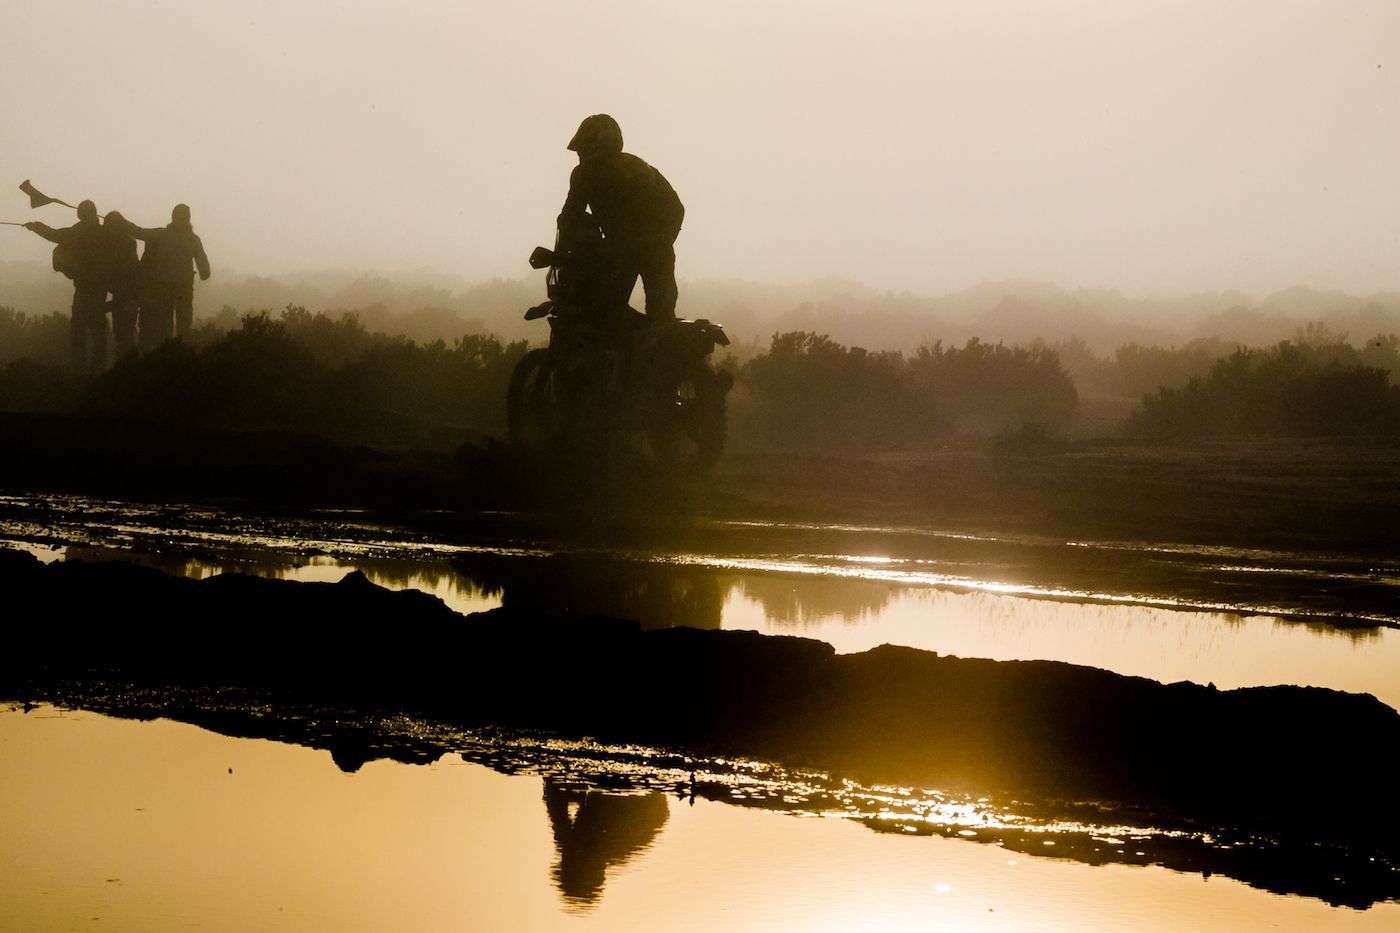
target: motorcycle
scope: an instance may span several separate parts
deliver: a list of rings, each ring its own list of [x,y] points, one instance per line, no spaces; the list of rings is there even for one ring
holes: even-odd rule
[[[532,269],[547,269],[547,300],[525,312],[525,320],[547,319],[550,329],[549,346],[528,351],[513,370],[507,397],[508,430],[512,442],[524,448],[549,451],[578,450],[602,443],[606,449],[633,448],[663,467],[680,471],[705,471],[713,465],[722,450],[726,428],[726,396],[733,383],[732,374],[712,367],[707,359],[714,349],[730,342],[721,325],[703,319],[654,322],[625,304],[631,285],[614,267],[607,242],[600,235],[557,241],[554,250],[538,246],[529,259]]]

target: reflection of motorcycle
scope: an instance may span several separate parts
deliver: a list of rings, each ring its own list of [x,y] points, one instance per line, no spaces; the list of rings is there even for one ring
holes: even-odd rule
[[[630,284],[612,262],[607,242],[598,236],[550,249],[537,248],[529,259],[533,268],[548,268],[547,301],[525,312],[527,321],[547,317],[552,331],[548,348],[530,350],[515,367],[508,389],[508,424],[512,441],[527,448],[578,448],[591,444],[643,447],[658,464],[679,469],[707,470],[720,455],[725,435],[725,396],[733,384],[730,373],[715,370],[706,359],[715,347],[730,343],[721,326],[702,319],[653,322],[625,304]]]
[[[499,595],[502,606],[560,617],[606,616],[637,621],[644,630],[680,626],[702,629],[720,629],[724,594],[719,577],[712,569],[670,562],[591,556],[585,558],[561,556],[509,556],[487,553],[466,553],[455,556],[451,564],[462,580],[487,595]]]

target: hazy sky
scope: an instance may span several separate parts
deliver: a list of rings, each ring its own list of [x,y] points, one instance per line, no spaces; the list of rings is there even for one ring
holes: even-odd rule
[[[268,273],[357,265],[387,271],[427,268],[477,277],[526,275],[530,248],[549,241],[574,159],[564,147],[582,116],[605,110],[621,122],[628,148],[662,169],[688,206],[678,250],[678,276],[793,281],[835,274],[883,288],[941,292],[996,278],[1025,277],[1152,296],[1231,287],[1261,294],[1299,282],[1362,293],[1400,288],[1400,3],[1395,0],[956,0],[770,0],[530,2],[20,2],[9,0],[0,44],[0,220],[70,221],[72,213],[53,206],[33,213],[15,186],[25,178],[66,201],[89,197],[146,225],[164,224],[175,201],[188,202],[216,270]],[[48,247],[25,231],[0,226],[0,258],[47,259]]]

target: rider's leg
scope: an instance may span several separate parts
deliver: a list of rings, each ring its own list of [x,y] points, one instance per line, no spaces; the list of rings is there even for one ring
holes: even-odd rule
[[[666,243],[656,243],[640,252],[640,274],[645,292],[645,308],[648,319],[653,321],[674,320],[678,294],[675,275],[675,254],[673,245]]]

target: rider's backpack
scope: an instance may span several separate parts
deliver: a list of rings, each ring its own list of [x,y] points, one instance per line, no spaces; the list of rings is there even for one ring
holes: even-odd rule
[[[79,261],[78,252],[75,246],[69,240],[57,244],[54,248],[52,254],[52,268],[70,279],[74,279],[78,271]]]

